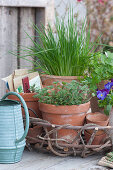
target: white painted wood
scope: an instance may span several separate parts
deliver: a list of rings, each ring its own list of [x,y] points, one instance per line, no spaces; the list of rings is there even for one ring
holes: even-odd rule
[[[19,30],[20,34],[19,36],[20,36],[19,40],[20,38],[20,42],[21,48],[25,49],[25,47],[29,47],[34,46],[33,42],[31,40],[27,35],[27,34],[31,36],[33,39],[34,41],[35,36],[34,38],[35,34],[35,30],[33,28],[33,24],[35,24],[35,9],[33,8],[20,8],[20,32]],[[22,59],[20,59],[20,68],[26,68],[31,69],[33,65],[32,63]],[[21,55],[25,55],[27,54],[26,52],[22,52],[21,50]],[[32,58],[31,57],[27,57],[27,59],[32,60]]]
[[[9,74],[13,72],[13,70],[17,68],[17,57],[14,56],[8,53],[11,51],[17,51],[17,9],[15,8],[11,9],[13,8],[0,7],[0,97],[5,93],[5,85],[1,78],[8,76]]]
[[[11,7],[9,6],[16,7],[46,7],[48,0],[1,0],[0,2],[0,6],[8,6]]]

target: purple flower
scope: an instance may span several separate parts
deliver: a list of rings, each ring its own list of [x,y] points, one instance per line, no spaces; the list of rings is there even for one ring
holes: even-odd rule
[[[102,89],[102,90],[97,91],[97,96],[100,100],[104,100],[109,92],[110,91],[106,89]]]
[[[109,81],[108,83],[104,85],[105,89],[110,90],[113,85],[113,82],[110,83]]]
[[[108,89],[103,89],[99,91],[104,92],[106,92],[108,94],[110,90]]]
[[[111,79],[111,82],[113,82],[113,79]]]

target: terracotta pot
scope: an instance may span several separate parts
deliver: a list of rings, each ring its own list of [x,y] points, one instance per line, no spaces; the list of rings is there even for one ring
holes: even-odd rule
[[[105,114],[104,111],[104,107],[100,107],[99,110],[100,113]]]
[[[29,130],[27,136],[30,137],[35,138],[39,135],[40,135],[42,131],[42,127],[38,125],[34,126],[33,128],[29,128]],[[34,143],[38,143],[34,140],[30,139],[28,139],[29,143],[33,144]]]
[[[109,116],[109,124],[107,125],[112,126],[113,126],[113,108],[112,106]],[[109,132],[110,138],[111,136],[112,143],[113,145],[113,129],[110,129]],[[104,114],[104,108],[99,108],[99,111]]]
[[[104,133],[105,134],[96,135],[93,140],[91,144],[93,145],[97,145],[104,144],[104,139],[106,138],[106,134]],[[86,142],[88,143],[89,140],[91,136],[91,134],[86,131],[84,131]]]
[[[102,126],[107,126],[109,121],[109,117],[104,114],[100,113],[101,112],[97,112],[95,113],[91,113],[87,114],[86,119],[86,123],[96,124]],[[98,145],[102,144],[103,139],[106,137],[106,133],[102,130],[100,130],[96,132],[94,139],[92,143],[92,145]],[[87,131],[86,130],[84,134],[85,134],[86,143],[87,142],[88,142],[93,132],[93,130],[88,130]]]
[[[26,103],[28,108],[33,109],[35,111],[39,118],[42,118],[41,111],[40,113],[39,108],[38,99],[33,97],[33,96],[37,94],[35,93],[19,93],[23,98],[24,99]],[[30,128],[32,127],[29,128],[28,135],[29,137],[33,137],[35,138],[36,136],[41,134],[42,128],[43,127],[37,126],[33,126],[35,127]],[[11,95],[7,97],[12,100],[16,100],[19,101],[19,99],[15,96]],[[32,117],[38,117],[31,111],[29,111],[29,115]],[[30,143],[35,143],[35,141],[33,140],[29,140]],[[22,114],[25,115],[24,110],[22,107]]]
[[[38,101],[38,99],[33,97],[33,96],[37,94],[35,93],[19,93],[23,98],[25,101],[27,105],[27,107],[33,109],[37,114],[39,118],[42,118],[41,114],[39,110]],[[14,100],[21,101],[15,96],[12,95],[8,96],[9,99]],[[34,113],[31,111],[29,111],[29,115],[32,117],[36,117]],[[24,111],[22,108],[22,112],[24,116]]]
[[[62,125],[69,124],[75,126],[80,126],[84,125],[84,121],[85,119],[86,113],[88,110],[90,106],[90,102],[87,103],[79,105],[65,106],[57,106],[49,104],[41,103],[39,103],[39,108],[42,113],[42,115],[43,119],[48,121],[52,124]],[[58,138],[62,138],[68,140],[66,141],[70,142],[74,139],[77,134],[78,133],[74,130],[66,129],[62,129],[58,131]],[[55,137],[55,134],[52,136]]]
[[[73,80],[79,81],[79,76],[61,76],[49,75],[44,74],[40,75],[41,80],[43,85],[44,85],[48,86],[54,84],[52,83],[58,81],[62,83],[62,82],[66,82],[69,83]],[[82,79],[82,76],[81,77]]]
[[[96,124],[102,126],[107,126],[109,121],[109,117],[104,114],[103,114],[99,112],[94,112],[96,113],[90,113],[86,115],[86,123],[88,124],[90,123],[93,124],[91,123]],[[96,135],[100,135],[106,132],[102,131],[104,130],[99,130],[96,134]],[[87,130],[88,133],[92,134],[93,130]]]

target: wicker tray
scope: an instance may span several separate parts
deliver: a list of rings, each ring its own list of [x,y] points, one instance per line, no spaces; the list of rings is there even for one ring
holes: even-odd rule
[[[48,122],[44,120],[37,118],[30,117],[30,125],[32,125],[32,127],[38,125],[43,127],[43,129],[40,135],[36,136],[35,138],[28,136],[27,137],[27,144],[28,148],[33,147],[50,152],[54,153],[56,155],[64,157],[67,156],[72,155],[76,156],[77,155],[81,155],[81,157],[85,157],[89,155],[91,155],[97,152],[101,152],[105,151],[106,152],[111,151],[112,147],[111,137],[109,135],[109,130],[113,129],[113,127],[109,126],[99,126],[95,124],[87,124],[83,126],[79,126],[63,125],[55,125]],[[74,140],[70,142],[65,140],[66,139],[59,139],[57,138],[57,131],[61,129],[72,129],[77,131],[77,136],[75,136]],[[106,134],[106,138],[103,139],[103,144],[99,145],[92,145],[92,142],[95,137],[95,135],[98,130],[103,130]],[[87,143],[84,137],[84,131],[86,130],[93,130],[93,132],[88,142]],[[30,143],[31,140],[35,142],[34,143],[32,146]],[[53,138],[52,135],[53,133],[56,134],[56,137]],[[78,142],[79,140],[79,144]]]

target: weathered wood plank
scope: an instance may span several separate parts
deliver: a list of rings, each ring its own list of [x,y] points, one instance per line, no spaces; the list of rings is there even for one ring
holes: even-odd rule
[[[13,56],[8,53],[10,51],[17,51],[17,45],[20,44],[26,46],[30,46],[32,45],[31,41],[26,38],[27,37],[25,33],[25,30],[30,36],[34,36],[34,31],[32,28],[32,24],[35,23],[35,9],[36,9],[36,18],[36,22],[38,22],[38,26],[40,26],[40,20],[46,26],[48,22],[53,23],[54,17],[54,0],[27,0],[14,0],[16,1],[8,0],[1,0],[0,3],[0,39],[1,37],[0,45],[0,90],[0,98],[5,92],[5,87],[4,82],[1,81],[1,78],[4,77],[8,76],[9,74],[13,72],[13,70],[17,68],[17,64],[19,64],[21,68],[27,66],[32,66],[32,64],[20,59],[17,62],[17,57]],[[32,7],[30,8],[14,8],[16,7]],[[20,14],[18,18],[18,15],[20,10]],[[37,7],[36,8],[32,8],[35,7]]]
[[[51,23],[53,23],[54,19],[54,0],[0,0],[0,6],[16,7],[34,7],[38,8],[43,7],[47,10],[44,11],[46,11],[45,18],[45,22],[47,26],[48,21]]]
[[[0,38],[1,36],[0,45],[0,96],[2,96],[5,92],[5,85],[3,81],[1,81],[1,77],[2,78],[9,75],[13,70],[17,68],[17,57],[13,56],[14,55],[9,54],[9,51],[17,51],[17,8],[4,7],[0,7]]]
[[[45,8],[36,8],[36,23],[35,23],[39,29],[41,29],[41,25],[44,25],[45,27]],[[38,43],[39,40],[37,32],[36,33],[36,40]]]
[[[48,0],[45,12],[45,26],[47,26],[49,22],[51,25],[52,26],[54,26],[54,18],[55,20],[54,16],[55,12],[54,11],[54,0]]]
[[[33,25],[35,22],[35,8],[20,8],[20,32],[19,30],[20,34],[20,42],[21,48],[23,48],[33,46],[33,43],[27,35],[27,34],[31,36],[34,40],[35,30],[33,29]],[[25,67],[29,69],[33,66],[33,64],[25,60],[21,59],[20,60],[20,68],[25,68]],[[21,55],[25,55],[26,54],[25,52],[21,52]],[[31,60],[31,58],[29,57],[26,58]],[[25,47],[22,47],[23,46]]]
[[[45,25],[45,8],[36,8],[36,23],[39,28],[41,24]]]

